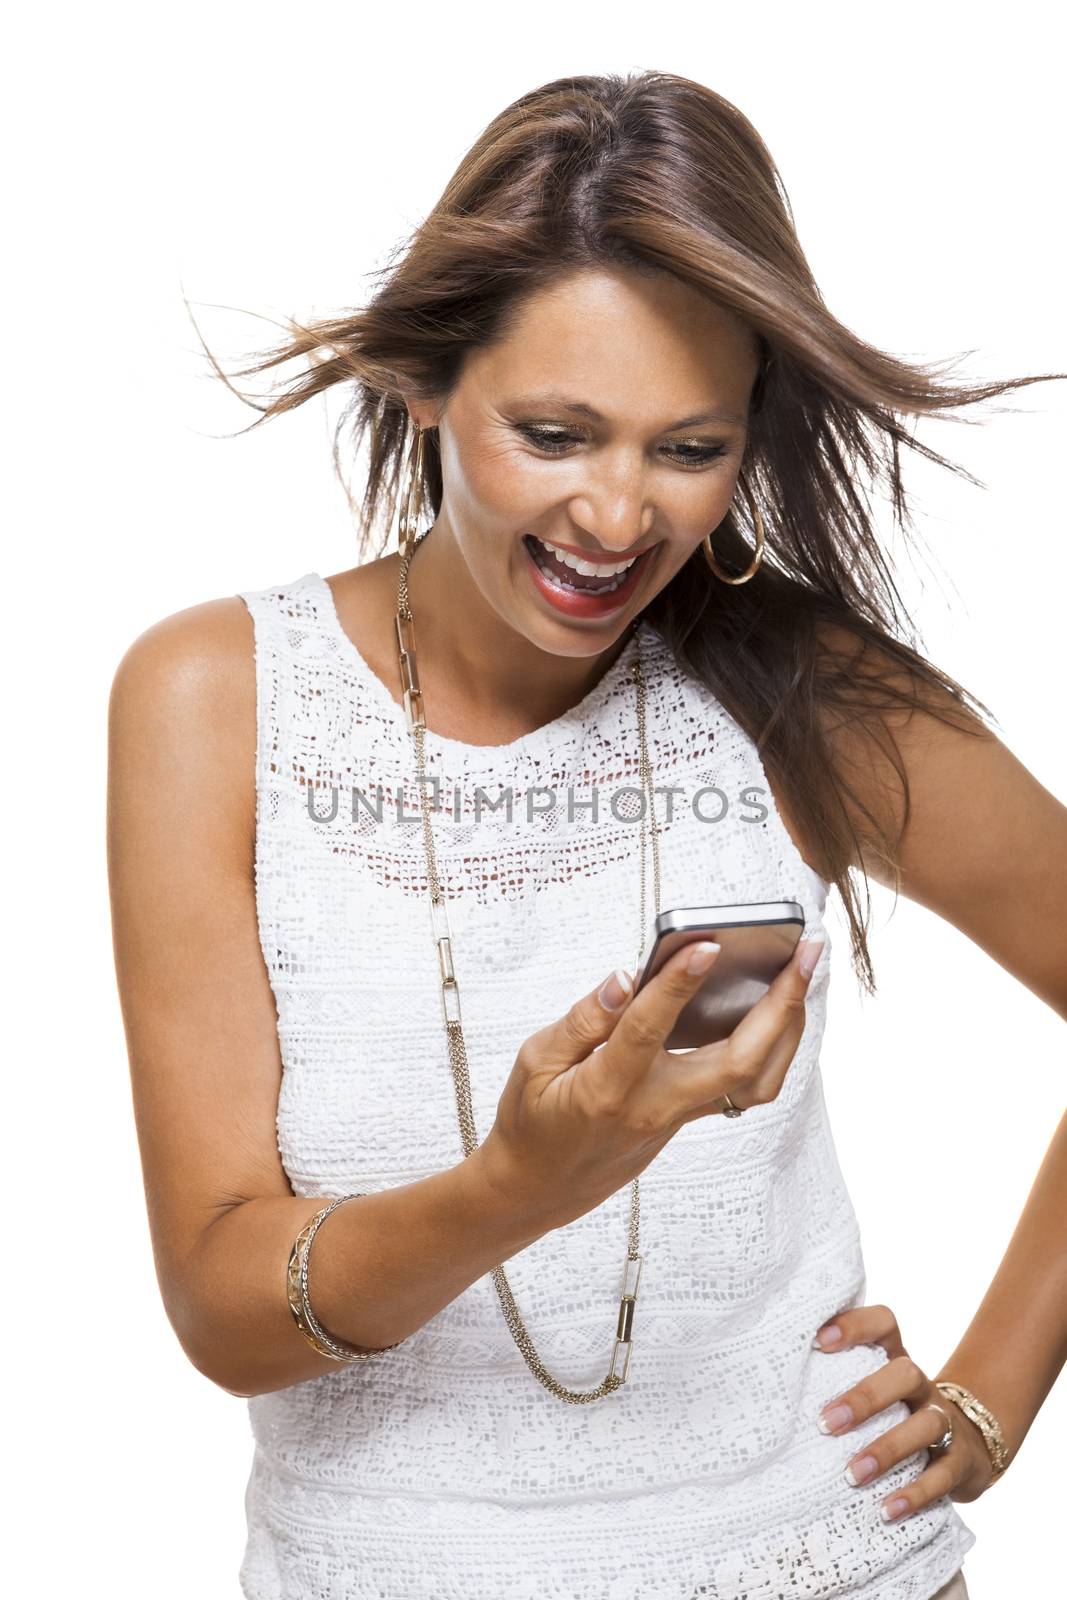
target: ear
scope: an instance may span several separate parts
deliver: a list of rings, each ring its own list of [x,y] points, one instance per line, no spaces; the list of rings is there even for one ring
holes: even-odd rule
[[[407,410],[411,423],[424,429],[431,429],[438,425],[440,413],[442,408],[426,398],[419,398],[409,391],[399,389],[398,393]]]

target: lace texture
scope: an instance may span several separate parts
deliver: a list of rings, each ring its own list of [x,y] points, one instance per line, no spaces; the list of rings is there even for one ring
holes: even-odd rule
[[[880,1521],[879,1502],[926,1466],[922,1450],[871,1486],[849,1487],[845,1462],[909,1411],[901,1401],[838,1440],[820,1434],[815,1419],[825,1402],[889,1360],[880,1345],[829,1355],[812,1349],[813,1332],[836,1311],[864,1301],[865,1274],[857,1222],[835,1153],[818,1066],[832,954],[823,919],[828,885],[803,862],[781,820],[755,746],[704,686],[683,673],[647,621],[580,705],[505,746],[478,747],[426,732],[427,769],[441,781],[433,836],[448,895],[477,1130],[485,1138],[520,1043],[619,965],[633,968],[639,944],[638,740],[630,663],[640,647],[648,685],[648,733],[660,819],[661,907],[791,899],[805,907],[805,935],[828,939],[809,989],[805,1032],[778,1099],[734,1119],[711,1116],[687,1123],[641,1175],[642,1274],[628,1384],[590,1406],[563,1405],[532,1378],[510,1336],[488,1274],[391,1352],[248,1402],[255,1452],[245,1498],[248,1534],[239,1580],[251,1600],[831,1600],[926,1600],[957,1571],[976,1538],[946,1497],[896,1526]],[[406,1184],[459,1162],[463,1155],[444,1034],[412,744],[401,705],[341,629],[328,583],[314,571],[282,586],[241,594],[254,620],[258,700],[256,894],[262,949],[276,1004],[284,1070],[277,1112],[278,1147],[294,1194],[321,1197]],[[610,1365],[629,1218],[629,1184],[592,1212],[545,1236],[505,1264],[520,1311],[548,1368],[572,1388],[595,1387]]]

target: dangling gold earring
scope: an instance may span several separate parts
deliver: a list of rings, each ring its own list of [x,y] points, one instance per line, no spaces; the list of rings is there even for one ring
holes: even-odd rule
[[[737,585],[749,581],[758,569],[762,559],[765,540],[763,519],[758,507],[750,501],[756,540],[754,559],[744,573],[737,576],[732,576],[723,571],[716,563],[712,551],[710,534],[705,536],[701,545],[707,562],[714,574],[722,581],[731,585]]]
[[[423,507],[424,484],[423,477],[424,429],[416,422],[414,442],[408,452],[406,485],[400,497],[400,509],[398,535],[398,545],[402,558],[407,559],[415,544],[417,524]]]

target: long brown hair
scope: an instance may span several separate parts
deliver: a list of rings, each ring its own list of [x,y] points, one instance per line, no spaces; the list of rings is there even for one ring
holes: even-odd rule
[[[262,413],[252,427],[339,385],[353,387],[334,436],[334,462],[342,477],[341,439],[370,446],[359,516],[361,562],[379,530],[381,554],[393,519],[410,423],[402,396],[447,401],[468,353],[504,335],[522,298],[575,269],[623,267],[669,272],[742,318],[758,338],[761,355],[740,486],[761,511],[766,531],[765,557],[749,583],[726,587],[713,578],[699,549],[642,613],[755,742],[768,772],[821,851],[821,865],[841,895],[850,927],[853,967],[867,992],[876,992],[867,940],[870,894],[861,914],[852,876],[861,849],[845,800],[866,814],[863,847],[875,849],[900,887],[898,845],[908,813],[908,779],[883,714],[891,708],[921,707],[975,735],[987,734],[988,708],[924,657],[876,534],[860,475],[890,484],[895,524],[906,537],[912,524],[899,469],[902,443],[977,484],[979,480],[913,438],[901,418],[945,413],[1061,373],[971,385],[949,383],[931,365],[909,363],[866,344],[827,310],[798,241],[789,200],[773,159],[753,126],[730,102],[698,83],[670,73],[562,77],[520,97],[487,125],[402,253],[377,274],[383,281],[365,307],[305,324],[289,320],[285,342],[259,353],[234,375],[259,374],[299,357],[302,368],[264,399],[240,395]],[[828,738],[829,722],[854,724],[884,752],[899,776],[905,806],[898,835],[862,804]],[[713,540],[722,567],[740,572],[750,561],[753,537],[731,506]],[[443,499],[440,461],[432,429],[424,458],[424,500],[436,517]],[[849,650],[828,649],[827,640],[848,637]],[[871,647],[878,651],[875,671],[861,665]]]

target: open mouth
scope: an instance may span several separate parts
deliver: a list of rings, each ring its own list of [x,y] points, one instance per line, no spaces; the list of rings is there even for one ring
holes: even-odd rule
[[[649,557],[653,553],[652,548],[628,562],[587,562],[545,542],[532,535],[523,535],[523,542],[545,586],[562,595],[578,597],[596,603],[618,605],[633,591]]]

